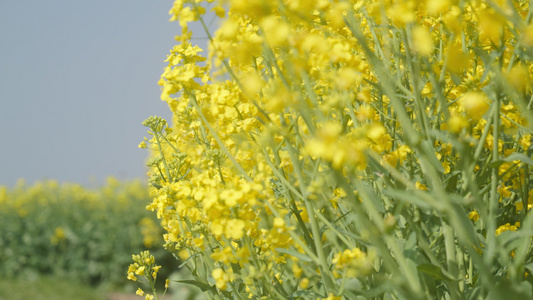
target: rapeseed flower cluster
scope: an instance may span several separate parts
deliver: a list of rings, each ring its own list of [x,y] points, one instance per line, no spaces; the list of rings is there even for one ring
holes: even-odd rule
[[[149,253],[149,251],[142,251],[141,253],[136,255],[132,255],[132,259],[134,263],[129,265],[127,278],[133,281],[137,281],[140,276],[142,282],[148,284],[152,288],[153,294],[148,294],[140,288],[137,289],[136,294],[141,296],[145,296],[145,300],[159,299],[155,287],[155,282],[157,278],[157,275],[162,266],[156,265],[154,256]],[[163,297],[166,292],[167,287],[168,288],[169,281],[167,278],[165,285],[165,292],[163,295]]]
[[[294,299],[342,299],[399,297],[408,299],[483,297],[510,293],[531,297],[531,283],[523,278],[531,261],[531,233],[520,231],[533,225],[533,220],[525,209],[532,203],[532,89],[533,28],[529,1],[441,0],[359,1],[249,1],[199,1],[177,0],[170,11],[171,20],[178,20],[182,29],[159,82],[162,87],[161,99],[167,102],[174,116],[171,125],[156,116],[144,121],[150,135],[139,146],[154,149],[150,165],[152,203],[146,208],[156,212],[165,229],[165,248],[179,256],[195,278],[194,283],[211,298]],[[209,40],[207,54],[193,43],[190,22],[200,22]],[[208,16],[219,19],[220,25],[214,33],[207,29]],[[505,273],[506,284],[492,284]]]

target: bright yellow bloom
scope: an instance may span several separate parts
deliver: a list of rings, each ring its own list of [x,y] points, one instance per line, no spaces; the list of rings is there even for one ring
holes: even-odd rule
[[[329,293],[327,298],[323,298],[320,300],[340,300],[343,298],[340,296],[334,296],[334,294],[333,293]]]
[[[480,119],[485,113],[489,108],[489,101],[485,94],[481,92],[467,92],[461,99],[461,104],[468,116],[476,120]]]
[[[478,221],[479,219],[479,215],[476,210],[473,210],[473,211],[469,213],[468,217],[474,221]]]
[[[498,227],[495,233],[497,237],[499,235],[503,232],[508,231],[516,231],[520,226],[520,222],[516,222],[515,225],[511,225],[510,223],[507,223]]]
[[[418,181],[416,181],[415,184],[416,189],[424,191],[428,191],[429,190],[427,186],[423,184]]]
[[[224,272],[224,270],[220,268],[217,268],[212,271],[212,276],[215,281],[217,288],[221,289],[222,290],[226,290],[227,288],[227,284],[230,280],[230,278],[226,272]]]
[[[413,29],[412,35],[413,33],[413,50],[423,56],[427,56],[431,55],[434,49],[434,45],[433,40],[430,33],[425,27],[418,26]]]
[[[299,283],[299,287],[302,289],[306,289],[309,285],[309,279],[307,278],[302,278]]]
[[[461,116],[452,116],[449,120],[447,125],[448,125],[450,131],[457,134],[458,133],[459,133],[465,128],[469,125],[469,124],[468,120]]]

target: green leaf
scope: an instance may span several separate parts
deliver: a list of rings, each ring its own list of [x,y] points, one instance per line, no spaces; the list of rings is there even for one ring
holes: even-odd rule
[[[470,300],[474,300],[481,299],[480,292],[481,294],[481,287],[479,286],[477,286],[470,290],[469,295],[467,299]]]
[[[197,252],[196,254],[195,254],[191,256],[181,263],[178,267],[178,269],[183,267],[183,266],[187,264],[188,261],[195,257],[199,255]],[[175,258],[181,261],[177,255],[176,255],[173,253],[172,253]]]
[[[452,203],[453,214],[450,214],[450,224],[456,232],[458,236],[461,243],[465,243],[468,245],[479,245],[479,240],[474,226],[471,221],[468,217],[462,205],[457,203]],[[465,238],[467,240],[461,240]]]
[[[309,256],[293,250],[280,248],[278,248],[274,249],[278,252],[287,254],[297,258],[305,262],[311,262],[312,260]]]
[[[502,160],[495,160],[497,161],[493,161],[488,164],[488,167],[491,168],[496,168],[498,167],[506,161]]]
[[[419,271],[428,275],[438,280],[445,280],[449,279],[443,273],[441,268],[435,265],[431,264],[421,264],[417,266],[418,271]]]
[[[461,173],[460,172],[456,172],[456,174],[449,178],[447,182],[446,189],[447,192],[455,192],[457,189],[457,185],[459,177]]]
[[[424,140],[420,145],[423,153],[427,159],[430,164],[439,172],[443,174],[444,172],[444,168],[435,153],[435,150],[430,140]]]
[[[211,291],[214,293],[216,293],[216,288],[206,283],[201,282],[193,280],[178,280],[174,282],[176,282],[183,283],[196,286],[196,287],[200,288],[202,292]]]
[[[408,203],[409,204],[413,204],[418,207],[424,209],[428,209],[432,208],[431,205],[426,202],[422,200],[411,192],[411,191],[392,189],[385,189],[384,191],[383,189],[383,194],[393,199]]]
[[[533,262],[532,262],[530,263],[529,263],[523,266],[526,268],[527,269],[528,269],[530,274],[533,274]]]
[[[350,299],[369,299],[379,297],[383,295],[387,290],[391,290],[393,288],[389,281],[379,282],[373,288],[363,287],[362,283],[357,279],[351,278],[353,279],[347,279],[344,285],[345,289],[344,293],[351,295],[345,298]]]
[[[382,200],[376,195],[376,192],[367,185],[363,183],[357,182],[355,184],[360,196],[363,201],[368,200],[372,203],[375,209],[380,212],[383,213],[385,212],[385,208],[384,208]]]
[[[292,295],[293,298],[301,297],[305,299],[312,299],[323,298],[326,296],[322,295],[310,290],[297,290],[299,291],[295,291]]]
[[[519,160],[529,165],[533,166],[533,160],[529,157],[523,153],[513,153],[507,157],[503,159],[503,161],[508,162],[514,161],[515,160]]]
[[[404,245],[404,251],[414,251],[417,247],[417,238],[415,232],[411,232],[411,233],[407,238]],[[416,251],[415,252],[416,254]]]
[[[518,283],[510,281],[506,278],[496,278],[494,287],[492,286],[487,299],[491,300],[504,299],[532,299],[533,296],[531,284],[527,281],[523,281]]]
[[[372,155],[367,155],[367,162],[369,167],[372,171],[377,172],[388,175],[389,173],[389,171],[385,168],[377,161],[376,161]]]

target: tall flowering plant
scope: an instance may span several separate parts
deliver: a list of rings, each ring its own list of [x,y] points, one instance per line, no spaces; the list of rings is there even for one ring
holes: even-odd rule
[[[157,152],[150,164],[153,203],[148,206],[163,221],[165,248],[179,257],[195,279],[186,282],[200,287],[210,299],[430,299],[485,299],[511,295],[532,298],[532,238],[533,219],[527,210],[533,206],[531,125],[533,120],[531,80],[533,49],[532,13],[529,1],[409,0],[312,1],[292,0],[268,1],[252,0],[208,1],[177,0],[170,11],[173,20],[178,20],[183,30],[167,59],[168,64],[161,78],[162,95],[173,114],[172,126],[157,116],[144,121],[151,136],[140,144]],[[195,45],[188,24],[199,21],[209,39],[207,56]],[[207,18],[220,18],[220,25],[214,33],[208,30]]]

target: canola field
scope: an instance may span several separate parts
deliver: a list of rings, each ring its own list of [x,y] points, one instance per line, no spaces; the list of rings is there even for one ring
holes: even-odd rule
[[[127,286],[124,270],[130,262],[132,252],[150,249],[158,256],[164,259],[171,254],[158,255],[163,254],[161,232],[157,219],[144,208],[150,201],[146,185],[140,181],[122,182],[110,177],[104,186],[96,189],[88,189],[76,184],[61,184],[51,180],[36,183],[30,186],[21,181],[14,187],[0,187],[0,278],[24,279],[30,283],[33,278],[43,275],[59,278],[67,278],[76,282],[94,286],[105,285],[112,289],[121,289]]]

